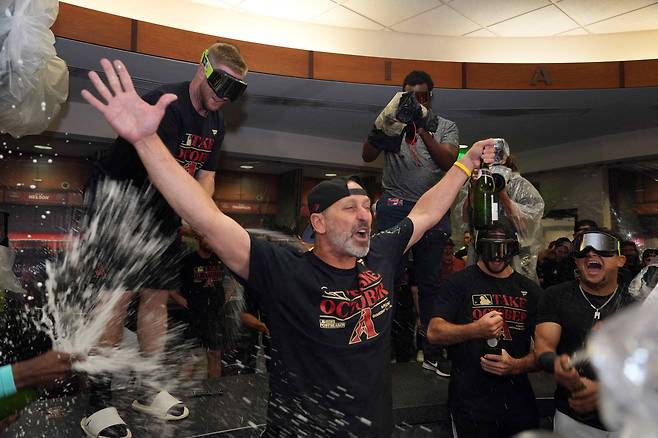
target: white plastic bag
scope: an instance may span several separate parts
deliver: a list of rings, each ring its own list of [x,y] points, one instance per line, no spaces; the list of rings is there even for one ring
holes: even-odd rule
[[[58,10],[58,0],[10,0],[0,11],[0,101],[0,132],[7,132],[15,137],[40,133],[48,126],[51,120],[59,111],[61,104],[68,98],[68,72],[65,62],[56,56],[54,34],[49,30],[56,18]]]
[[[600,383],[599,401],[604,421],[610,427],[621,431],[621,438],[654,438],[658,429],[658,353],[658,326],[655,321],[658,310],[658,300],[646,300],[643,304],[632,307],[612,318],[607,319],[600,330],[593,332],[587,348],[587,354],[596,368]],[[657,286],[650,294],[655,295],[658,291]]]

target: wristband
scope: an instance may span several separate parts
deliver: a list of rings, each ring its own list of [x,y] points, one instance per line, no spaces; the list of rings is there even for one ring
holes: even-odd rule
[[[458,161],[456,161],[452,164],[462,170],[466,175],[469,179],[471,177],[472,171],[468,169],[465,165]]]
[[[0,398],[6,397],[14,394],[17,392],[13,377],[13,374],[11,365],[6,365],[1,367],[0,368]]]

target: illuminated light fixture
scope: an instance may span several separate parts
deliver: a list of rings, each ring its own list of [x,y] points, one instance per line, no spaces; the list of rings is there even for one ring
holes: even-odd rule
[[[33,182],[43,182],[43,179],[41,178],[33,178]]]
[[[25,185],[24,184],[19,182],[19,183],[16,184],[17,187],[21,187]]]
[[[32,238],[32,236],[33,235],[29,234],[28,233],[27,238]]]
[[[41,219],[46,219],[46,215],[41,215]]]
[[[53,160],[49,158],[47,161],[50,165],[53,161]]]
[[[0,155],[0,159],[4,159],[4,157],[1,153]]]
[[[37,186],[33,184],[32,183],[29,187],[29,188],[34,190],[34,188],[35,190]]]
[[[325,173],[325,176],[328,177],[335,177],[338,175],[335,173]]]
[[[36,159],[37,158],[33,159],[32,160],[33,163],[37,163],[39,161]]]
[[[48,145],[34,145],[34,148],[38,149],[47,150],[52,150],[52,147]]]
[[[240,165],[240,168],[243,169],[252,169],[255,167],[252,165]]]
[[[46,213],[48,215],[51,213],[50,210],[47,210]]]

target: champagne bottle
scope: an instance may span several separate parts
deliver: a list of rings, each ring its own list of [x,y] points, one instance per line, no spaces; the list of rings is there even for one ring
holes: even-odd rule
[[[20,390],[19,390],[14,394],[8,397],[0,398],[0,421],[1,421],[17,413],[27,406],[31,402],[37,399],[37,391],[33,388],[25,388]]]
[[[495,198],[495,184],[493,176],[487,164],[482,162],[479,172],[479,177],[477,178],[473,192],[473,227],[476,229],[481,229],[491,225],[493,222],[498,220],[498,205]]]
[[[490,338],[491,339],[486,339],[484,344],[483,355],[489,354],[496,355],[502,355],[502,344],[503,334],[501,330],[498,337]]]

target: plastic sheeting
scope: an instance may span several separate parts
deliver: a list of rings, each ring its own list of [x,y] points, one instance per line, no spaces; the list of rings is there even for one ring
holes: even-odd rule
[[[15,137],[41,133],[59,111],[62,103],[68,98],[68,72],[65,62],[56,56],[54,36],[50,29],[58,14],[58,0],[10,0],[0,11],[0,41],[2,45],[0,52],[0,132],[7,132]]]
[[[536,268],[538,255],[543,247],[543,239],[541,221],[544,211],[544,202],[541,195],[532,184],[518,173],[503,165],[492,165],[491,172],[503,176],[507,182],[505,190],[510,198],[509,205],[499,199],[499,214],[500,220],[507,220],[511,222],[517,233],[520,245],[520,254],[513,259],[513,266],[516,271],[538,282]],[[468,216],[465,212],[467,208],[466,203],[468,196],[468,184],[460,193],[455,209],[460,218],[465,219],[461,223],[461,232],[469,230]],[[476,258],[472,244],[469,248],[469,264],[475,263]]]
[[[26,293],[19,283],[13,271],[15,255],[12,250],[7,247],[0,245],[0,291],[9,290],[16,293]]]
[[[587,353],[597,371],[600,384],[600,405],[604,420],[608,426],[619,431],[622,438],[646,438],[655,437],[658,430],[658,347],[658,326],[655,321],[658,310],[658,288],[654,287],[642,305],[635,306],[604,322],[600,330],[594,331],[588,344]],[[644,270],[636,277],[641,279],[648,270]]]

